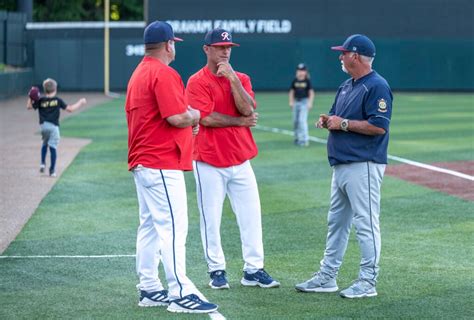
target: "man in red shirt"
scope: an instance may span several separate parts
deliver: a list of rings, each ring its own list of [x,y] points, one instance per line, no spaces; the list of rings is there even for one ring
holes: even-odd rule
[[[140,282],[137,286],[140,292],[139,306],[168,306],[167,310],[172,312],[205,313],[217,310],[217,305],[208,302],[186,275],[185,256],[185,245],[188,227],[186,190],[183,171],[192,169],[192,144],[193,134],[197,134],[200,112],[188,106],[185,95],[184,86],[180,76],[175,70],[168,66],[175,59],[175,41],[183,41],[175,37],[171,26],[165,22],[155,21],[146,27],[144,32],[145,56],[135,70],[128,84],[125,108],[128,126],[128,167],[133,173],[137,191],[140,223],[137,235],[137,250],[136,267]],[[163,263],[169,290],[165,290],[158,277],[158,265],[161,258]]]
[[[206,34],[203,48],[207,58],[207,65],[189,78],[186,93],[190,104],[201,111],[200,132],[195,138],[194,161],[194,172],[197,188],[197,197],[201,220],[201,235],[206,259],[211,280],[209,284],[213,289],[228,289],[229,285],[226,276],[226,264],[221,244],[220,227],[224,198],[228,195],[240,229],[244,264],[244,274],[240,284],[247,286],[259,286],[265,288],[277,287],[281,284],[276,281],[263,269],[264,265],[260,201],[256,179],[249,160],[255,157],[258,151],[250,129],[257,124],[258,114],[254,112],[256,106],[250,78],[246,74],[235,72],[229,63],[232,47],[239,45],[232,42],[232,36],[228,31],[221,29],[213,29]]]

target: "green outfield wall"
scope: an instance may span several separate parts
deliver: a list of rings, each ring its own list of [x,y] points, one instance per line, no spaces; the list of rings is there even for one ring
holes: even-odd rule
[[[472,40],[433,39],[429,40],[373,39],[377,46],[377,56],[374,62],[374,69],[387,78],[394,90],[452,90],[469,91],[474,90],[474,48]],[[328,49],[332,45],[340,43],[345,39],[337,38],[320,40],[314,39],[306,39],[279,41],[248,41],[236,38],[242,46],[233,49],[231,61],[235,69],[249,74],[252,78],[255,90],[286,90],[291,82],[296,64],[302,62],[308,63],[314,87],[321,90],[333,90],[348,76],[341,71],[338,54]],[[103,43],[101,39],[73,39],[49,38],[34,40],[34,80],[38,85],[45,77],[53,77],[59,82],[62,89],[69,90],[103,90]],[[125,38],[111,40],[110,75],[110,85],[113,90],[125,90],[127,82],[133,70],[141,59],[143,50],[140,38]],[[177,45],[177,59],[171,65],[180,72],[184,81],[205,64],[205,58],[200,41],[186,41]]]
[[[354,33],[366,33],[375,43],[378,52],[374,62],[374,69],[384,76],[395,90],[473,91],[474,84],[474,1],[470,0],[360,0],[356,5],[346,0],[243,0],[231,3],[214,0],[204,1],[168,0],[152,1],[145,0],[147,21],[164,20],[172,24],[176,34],[186,40],[177,45],[177,59],[172,65],[182,76],[184,81],[206,63],[202,48],[202,40],[206,31],[216,27],[223,27],[234,33],[234,40],[242,45],[233,49],[231,62],[235,69],[250,74],[255,90],[287,90],[294,75],[295,66],[302,61],[308,65],[315,88],[319,90],[334,90],[348,76],[341,71],[337,53],[330,50],[330,46],[342,44],[346,37]],[[67,25],[31,23],[27,24],[29,64],[34,67],[34,80],[37,84],[47,77],[52,77],[58,80],[60,88],[68,90],[103,90],[103,31],[100,25],[83,24]],[[132,72],[143,56],[142,36],[145,22],[111,25],[110,58],[110,85],[113,90],[123,91]]]
[[[14,96],[21,95],[27,96],[28,91],[34,81],[33,75],[33,71],[30,69],[23,69],[25,70],[10,72],[0,72],[0,101]]]

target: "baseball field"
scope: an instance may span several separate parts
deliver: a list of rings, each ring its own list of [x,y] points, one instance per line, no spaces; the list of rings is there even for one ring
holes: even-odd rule
[[[223,244],[226,255],[231,290],[210,290],[200,238],[193,173],[186,173],[189,214],[189,232],[187,246],[187,264],[189,276],[208,298],[220,306],[219,311],[226,319],[342,319],[365,318],[418,319],[474,319],[473,297],[474,289],[474,94],[395,93],[389,150],[391,158],[382,188],[381,221],[382,244],[381,269],[376,297],[356,300],[341,299],[337,294],[305,294],[294,291],[294,284],[308,279],[317,268],[324,249],[331,174],[324,143],[328,131],[311,127],[312,142],[308,148],[295,147],[291,136],[292,124],[286,93],[257,93],[259,124],[253,131],[260,153],[252,162],[258,180],[262,205],[266,270],[283,284],[279,289],[246,288],[240,285],[242,262],[239,235],[235,218],[227,202],[222,223]],[[148,319],[152,318],[187,319],[209,319],[208,315],[175,315],[161,308],[138,308],[134,257],[138,210],[133,180],[127,169],[127,132],[122,99],[117,99],[66,119],[61,126],[61,135],[93,140],[81,152],[45,198],[23,230],[0,258],[0,319]],[[353,233],[337,283],[344,289],[357,277],[360,256],[356,239]],[[335,93],[317,94],[310,120],[329,110]]]

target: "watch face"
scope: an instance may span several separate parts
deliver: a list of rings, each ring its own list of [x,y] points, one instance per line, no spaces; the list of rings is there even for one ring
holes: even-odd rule
[[[349,120],[345,119],[341,122],[341,129],[345,130],[346,131],[348,127],[348,121]]]

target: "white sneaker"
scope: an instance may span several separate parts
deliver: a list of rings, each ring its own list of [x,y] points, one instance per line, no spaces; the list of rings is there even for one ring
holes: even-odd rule
[[[340,292],[340,296],[346,298],[355,298],[372,297],[377,296],[377,294],[375,286],[364,280],[360,279],[358,279],[348,288]]]
[[[334,292],[338,290],[338,287],[335,279],[331,277],[320,272],[316,272],[312,278],[302,283],[296,285],[295,287],[298,291],[307,292]]]

